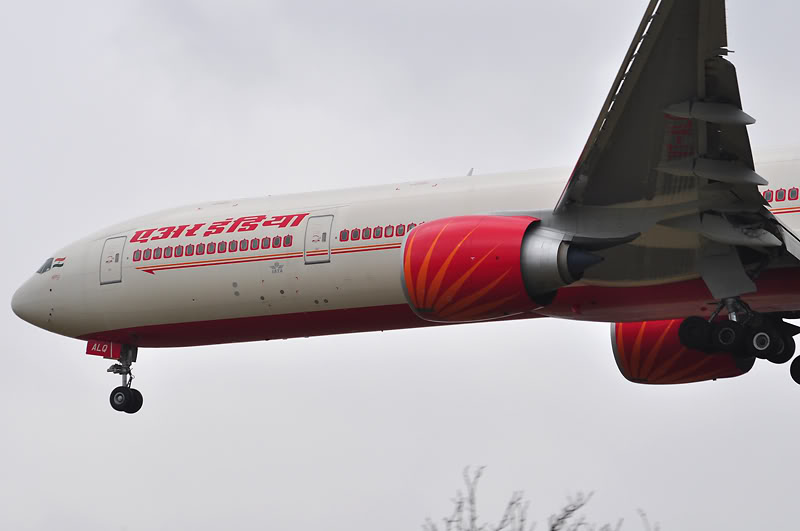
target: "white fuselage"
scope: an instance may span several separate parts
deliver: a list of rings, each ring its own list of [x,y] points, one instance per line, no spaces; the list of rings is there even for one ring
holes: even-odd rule
[[[209,203],[178,208],[134,219],[90,235],[58,251],[50,268],[26,281],[11,303],[20,317],[47,330],[72,337],[105,339],[154,346],[228,342],[425,325],[407,309],[401,283],[401,245],[407,231],[415,225],[443,217],[510,211],[531,211],[553,209],[568,177],[567,170],[547,170],[424,181],[347,190],[319,192]],[[774,183],[769,189],[792,189],[791,177],[798,164],[790,160],[762,165],[761,172]],[[789,228],[800,210],[800,200],[771,204]],[[241,241],[247,240],[247,250],[241,250]]]

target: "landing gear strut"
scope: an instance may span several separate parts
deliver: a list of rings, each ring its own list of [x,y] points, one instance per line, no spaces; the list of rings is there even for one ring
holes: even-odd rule
[[[141,393],[137,390],[131,387],[134,377],[131,370],[132,363],[136,361],[138,348],[136,346],[124,345],[120,355],[119,362],[111,366],[107,371],[113,374],[118,374],[122,376],[122,385],[116,388],[112,391],[109,399],[112,408],[117,411],[125,412],[131,414],[138,412],[141,408],[143,404],[143,398]]]
[[[710,353],[729,353],[740,359],[765,359],[775,364],[785,364],[794,357],[796,346],[793,336],[800,333],[800,328],[784,322],[778,317],[753,312],[748,305],[738,298],[722,300],[708,320],[695,316],[685,319],[680,326],[679,335],[681,342],[685,347]],[[800,384],[800,357],[791,364],[791,375],[795,382]],[[714,321],[723,309],[727,309],[728,320]]]

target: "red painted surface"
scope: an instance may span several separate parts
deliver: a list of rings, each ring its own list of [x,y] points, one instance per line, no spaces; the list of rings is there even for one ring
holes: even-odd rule
[[[138,266],[136,269],[152,274],[161,271],[222,265],[263,261],[269,261],[296,258],[302,258],[302,252],[288,252],[266,255],[244,256],[229,258],[222,258],[210,259],[188,262],[166,263],[142,266]]]
[[[385,306],[304,313],[155,325],[86,334],[79,339],[92,339],[150,347],[191,346],[361,332],[412,328],[433,325],[416,315],[407,304]],[[692,315],[709,315],[714,308],[714,301],[701,279],[664,285],[633,288],[607,288],[579,286],[562,289],[553,304],[534,313],[525,313],[509,319],[551,316],[577,320],[588,320],[604,322],[633,322],[677,319]],[[800,269],[767,270],[757,281],[759,293],[743,297],[756,311],[769,312],[800,311]]]
[[[151,274],[161,271],[234,264],[253,262],[294,259],[300,259],[304,257],[302,251],[285,251],[280,253],[265,255],[248,255],[236,257],[225,257],[221,254],[219,258],[199,260],[187,262],[167,262],[156,264],[139,266],[135,269]],[[336,248],[331,251],[332,255],[399,249],[402,244],[398,242],[365,246]],[[328,254],[328,249],[308,252],[305,256],[323,256]],[[136,261],[134,252],[134,261]]]
[[[269,217],[267,214],[241,217],[237,219],[229,218],[207,224],[206,223],[196,224],[184,234],[183,230],[188,229],[189,225],[171,226],[137,230],[131,238],[130,243],[145,243],[149,241],[170,238],[179,238],[182,234],[186,237],[192,237],[198,234],[199,229],[207,226],[207,230],[202,233],[202,238],[226,233],[255,231],[259,226],[266,227],[277,227],[281,228],[296,227],[310,214],[306,213],[298,214],[282,215]]]
[[[701,278],[662,285],[636,287],[613,287],[579,286],[570,287],[560,290],[553,304],[536,311],[547,316],[590,321],[611,322],[638,322],[644,320],[660,320],[680,318],[692,315],[710,315],[717,304]],[[800,268],[785,268],[764,271],[756,281],[757,293],[749,294],[742,297],[754,310],[767,313],[795,311],[800,310]],[[581,309],[577,314],[572,310],[576,307]]]
[[[680,384],[698,382],[740,376],[749,371],[753,364],[753,360],[738,363],[730,354],[711,354],[687,349],[681,345],[678,335],[681,320],[667,320],[635,323],[619,323],[614,325],[613,347],[618,366],[624,377],[633,382],[647,384]]]
[[[86,354],[98,356],[109,359],[119,359],[120,357],[122,344],[118,343],[115,343],[107,341],[88,340]]]
[[[773,209],[771,212],[775,215],[792,214],[796,213],[800,213],[800,208],[796,207],[791,207],[793,208],[779,209]]]
[[[404,284],[407,300],[422,318],[437,322],[467,322],[498,318],[532,310],[537,306],[527,294],[523,283],[520,262],[522,239],[527,228],[536,220],[528,217],[476,216],[462,216],[433,221],[414,228],[404,246]]]

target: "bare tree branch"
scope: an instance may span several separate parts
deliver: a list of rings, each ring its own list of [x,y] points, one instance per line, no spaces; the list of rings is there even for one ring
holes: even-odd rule
[[[583,523],[580,521],[575,523],[570,527],[565,527],[574,516],[579,511],[592,499],[593,493],[586,495],[580,492],[573,498],[568,498],[568,504],[563,507],[560,513],[551,516],[549,520],[549,531],[559,531],[566,528],[569,531],[577,531]]]
[[[641,509],[636,509],[642,521],[645,531],[660,531],[660,527],[658,523],[653,526],[652,527],[645,511]]]
[[[513,492],[498,523],[494,525],[487,523],[479,524],[479,516],[477,504],[477,487],[486,467],[479,467],[473,472],[467,466],[462,473],[466,494],[459,490],[452,500],[453,510],[451,515],[442,519],[442,531],[534,531],[536,522],[528,522],[528,513],[530,502],[524,500],[524,494],[521,490]],[[588,523],[585,516],[579,514],[593,497],[593,492],[586,495],[580,492],[573,497],[568,497],[568,502],[558,513],[551,516],[548,521],[548,531],[620,531],[623,523],[621,518],[613,528],[609,523],[598,528],[598,525]],[[422,527],[423,531],[440,531],[439,526],[428,517]],[[660,531],[658,525],[651,527],[644,512],[640,510],[639,513],[645,525],[645,531]]]
[[[469,513],[469,526],[468,531],[478,531],[477,521],[478,517],[477,513],[476,492],[477,485],[481,477],[485,467],[480,466],[471,478],[469,467],[465,467],[463,474],[467,489]]]

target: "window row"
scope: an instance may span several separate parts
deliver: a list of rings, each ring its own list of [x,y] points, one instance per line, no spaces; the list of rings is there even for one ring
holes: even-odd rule
[[[787,190],[782,188],[777,190],[767,190],[762,193],[767,202],[772,202],[774,201],[779,202],[787,200],[794,201],[800,199],[800,189],[796,187]]]
[[[133,254],[133,261],[166,259],[174,257],[208,255],[229,252],[241,252],[251,250],[290,247],[293,242],[293,235],[282,236],[236,240],[216,242],[181,245],[150,249],[137,249]]]
[[[407,225],[403,224],[382,226],[351,229],[345,229],[340,232],[339,238],[341,242],[374,239],[385,237],[403,236],[408,231],[412,230],[417,225],[412,223]]]

